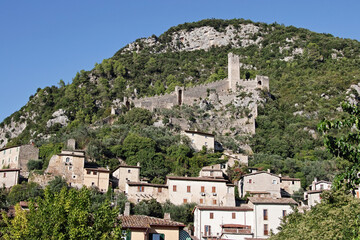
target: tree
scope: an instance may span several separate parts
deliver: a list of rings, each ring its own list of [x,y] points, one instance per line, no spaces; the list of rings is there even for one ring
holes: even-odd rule
[[[52,180],[48,182],[48,184],[50,191],[55,192],[60,192],[62,188],[67,187],[68,187],[68,185],[65,179],[64,179],[59,176],[54,176],[56,177]]]
[[[343,103],[342,106],[343,111],[348,114],[341,119],[337,120],[323,120],[318,126],[318,130],[325,134],[324,137],[324,142],[328,151],[337,157],[339,157],[348,162],[347,167],[339,174],[334,178],[333,186],[338,189],[344,184],[346,185],[347,189],[351,190],[354,195],[356,187],[360,182],[358,175],[360,171],[360,107],[352,105],[348,103]]]
[[[110,208],[110,202],[106,200],[94,211],[91,210],[91,193],[89,189],[83,187],[81,190],[62,188],[61,192],[53,192],[49,187],[45,191],[44,198],[37,198],[36,201],[31,201],[29,205],[29,212],[20,210],[18,206],[16,209],[16,217],[13,219],[9,219],[6,214],[3,214],[3,225],[0,230],[4,234],[3,239],[121,239],[121,226],[118,217],[118,208]]]
[[[10,192],[7,198],[8,200],[11,204],[15,204],[21,201],[27,201],[43,195],[43,190],[39,184],[32,182],[29,183],[25,182],[21,183],[23,184],[19,184],[12,187]]]

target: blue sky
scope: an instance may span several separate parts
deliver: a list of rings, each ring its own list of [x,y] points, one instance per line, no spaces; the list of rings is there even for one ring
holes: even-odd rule
[[[84,0],[65,0],[59,1],[37,0],[32,1],[26,0],[0,0],[0,80],[1,84],[0,99],[0,122],[5,118],[26,104],[30,96],[35,93],[37,88],[55,85],[62,79],[67,83],[71,82],[76,73],[82,69],[89,70],[93,68],[94,64],[112,56],[118,50],[127,44],[141,37],[147,37],[153,34],[158,36],[169,28],[185,22],[191,22],[209,18],[220,18],[224,19],[241,18],[268,23],[274,22],[306,28],[316,32],[333,34],[335,36],[360,40],[360,17],[358,13],[360,5],[359,1],[307,0],[298,1],[278,0],[186,0],[178,1],[172,0],[122,1],[108,0],[104,1]]]

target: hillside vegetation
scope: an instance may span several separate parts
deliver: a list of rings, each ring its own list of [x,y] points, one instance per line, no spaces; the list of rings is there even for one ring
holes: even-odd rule
[[[172,92],[177,85],[188,87],[225,78],[227,74],[227,53],[232,52],[240,56],[242,78],[253,78],[256,74],[270,76],[270,93],[263,93],[266,103],[258,109],[256,133],[252,138],[246,140],[251,144],[254,154],[249,165],[265,168],[272,168],[275,172],[302,178],[303,187],[310,183],[315,176],[324,179],[331,179],[342,166],[323,148],[322,138],[316,131],[316,126],[321,119],[334,117],[344,114],[337,109],[345,98],[345,92],[351,85],[360,82],[360,43],[354,40],[337,38],[327,34],[320,34],[304,29],[276,24],[255,23],[244,19],[222,20],[211,19],[193,23],[187,23],[171,28],[159,37],[153,36],[147,39],[139,39],[118,51],[112,58],[104,60],[89,71],[81,70],[68,85],[60,79],[59,85],[38,89],[25,106],[4,120],[0,127],[1,144],[9,146],[35,141],[43,155],[44,167],[53,149],[59,149],[68,137],[76,138],[80,148],[84,148],[92,159],[102,166],[118,164],[118,158],[122,158],[131,165],[139,161],[143,164],[142,175],[161,182],[165,175],[169,173],[196,175],[198,170],[204,165],[221,161],[216,154],[194,153],[180,139],[179,128],[175,126],[154,127],[153,122],[164,118],[164,112],[150,113],[139,110],[131,111],[122,116],[112,125],[102,124],[101,120],[110,116],[111,108],[114,102],[122,102],[124,97],[141,97],[157,95]],[[198,38],[191,39],[192,34],[199,30],[207,32],[213,31],[226,36],[232,36],[228,43],[204,47],[200,44],[199,50],[190,49],[189,42],[197,42]],[[48,121],[58,116],[65,121],[52,124]],[[127,114],[133,114],[142,116],[134,122]],[[188,121],[196,121],[201,115],[195,115]],[[227,139],[227,145],[232,146],[231,140]]]

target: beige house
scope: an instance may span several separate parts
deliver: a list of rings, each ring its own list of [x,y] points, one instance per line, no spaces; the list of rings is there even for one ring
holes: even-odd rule
[[[165,203],[168,198],[168,186],[163,184],[153,184],[145,182],[127,182],[126,185],[125,193],[127,197],[128,200],[134,203],[141,202],[139,201],[146,200],[150,200],[154,198],[155,199],[159,202],[161,203]]]
[[[199,175],[201,177],[210,177],[223,178],[226,173],[226,172],[228,168],[227,163],[223,163],[225,164],[217,164],[209,166],[206,166],[201,169]]]
[[[28,171],[27,164],[29,160],[37,160],[39,157],[39,149],[34,146],[30,144],[28,145],[24,145],[5,148],[1,149],[0,152],[0,169],[7,168],[16,169],[20,169],[20,173],[22,176],[27,177],[28,175]]]
[[[99,191],[103,192],[107,192],[109,185],[109,180],[110,172],[108,169],[102,168],[85,168],[84,171],[84,178],[83,185],[87,187],[95,187],[99,189]]]
[[[13,186],[18,184],[20,173],[20,169],[0,169],[0,188],[10,188]]]
[[[290,195],[294,195],[293,194],[301,189],[301,181],[299,178],[281,177],[280,180],[280,188],[284,190],[284,191]]]
[[[307,200],[308,202],[308,206],[312,207],[313,206],[314,206],[321,201],[321,196],[320,196],[323,191],[327,191],[331,189],[332,183],[328,181],[322,181],[324,180],[319,181],[315,178],[311,185],[309,186],[309,190],[305,192],[304,193],[304,200]]]
[[[191,142],[191,146],[197,151],[198,151],[202,150],[203,146],[210,150],[210,149],[214,150],[214,145],[215,143],[213,134],[196,131],[186,130],[183,133],[183,135],[187,136],[190,140]]]
[[[240,197],[244,197],[247,193],[251,196],[264,196],[280,198],[281,197],[280,186],[280,176],[270,173],[270,171],[267,172],[263,171],[256,172],[244,175],[239,182],[239,191]]]
[[[125,192],[126,188],[126,183],[129,182],[140,182],[140,171],[141,167],[139,165],[137,166],[129,166],[124,164],[119,166],[112,172],[112,182],[114,183],[114,187],[118,187],[119,191]]]
[[[168,197],[171,202],[178,205],[185,203],[189,203],[193,202],[201,205],[224,206],[235,206],[234,185],[230,183],[224,178],[196,177],[189,177],[167,176],[166,180],[166,184],[168,187],[169,194]]]

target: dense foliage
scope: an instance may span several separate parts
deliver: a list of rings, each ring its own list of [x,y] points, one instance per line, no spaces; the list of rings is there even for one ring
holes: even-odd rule
[[[121,239],[121,225],[118,219],[118,208],[111,208],[109,200],[105,199],[95,208],[93,207],[94,203],[92,192],[85,187],[80,190],[64,188],[59,192],[46,188],[42,198],[39,197],[29,203],[29,211],[21,210],[19,203],[15,207],[15,217],[10,219],[3,211],[0,227],[3,239]]]

